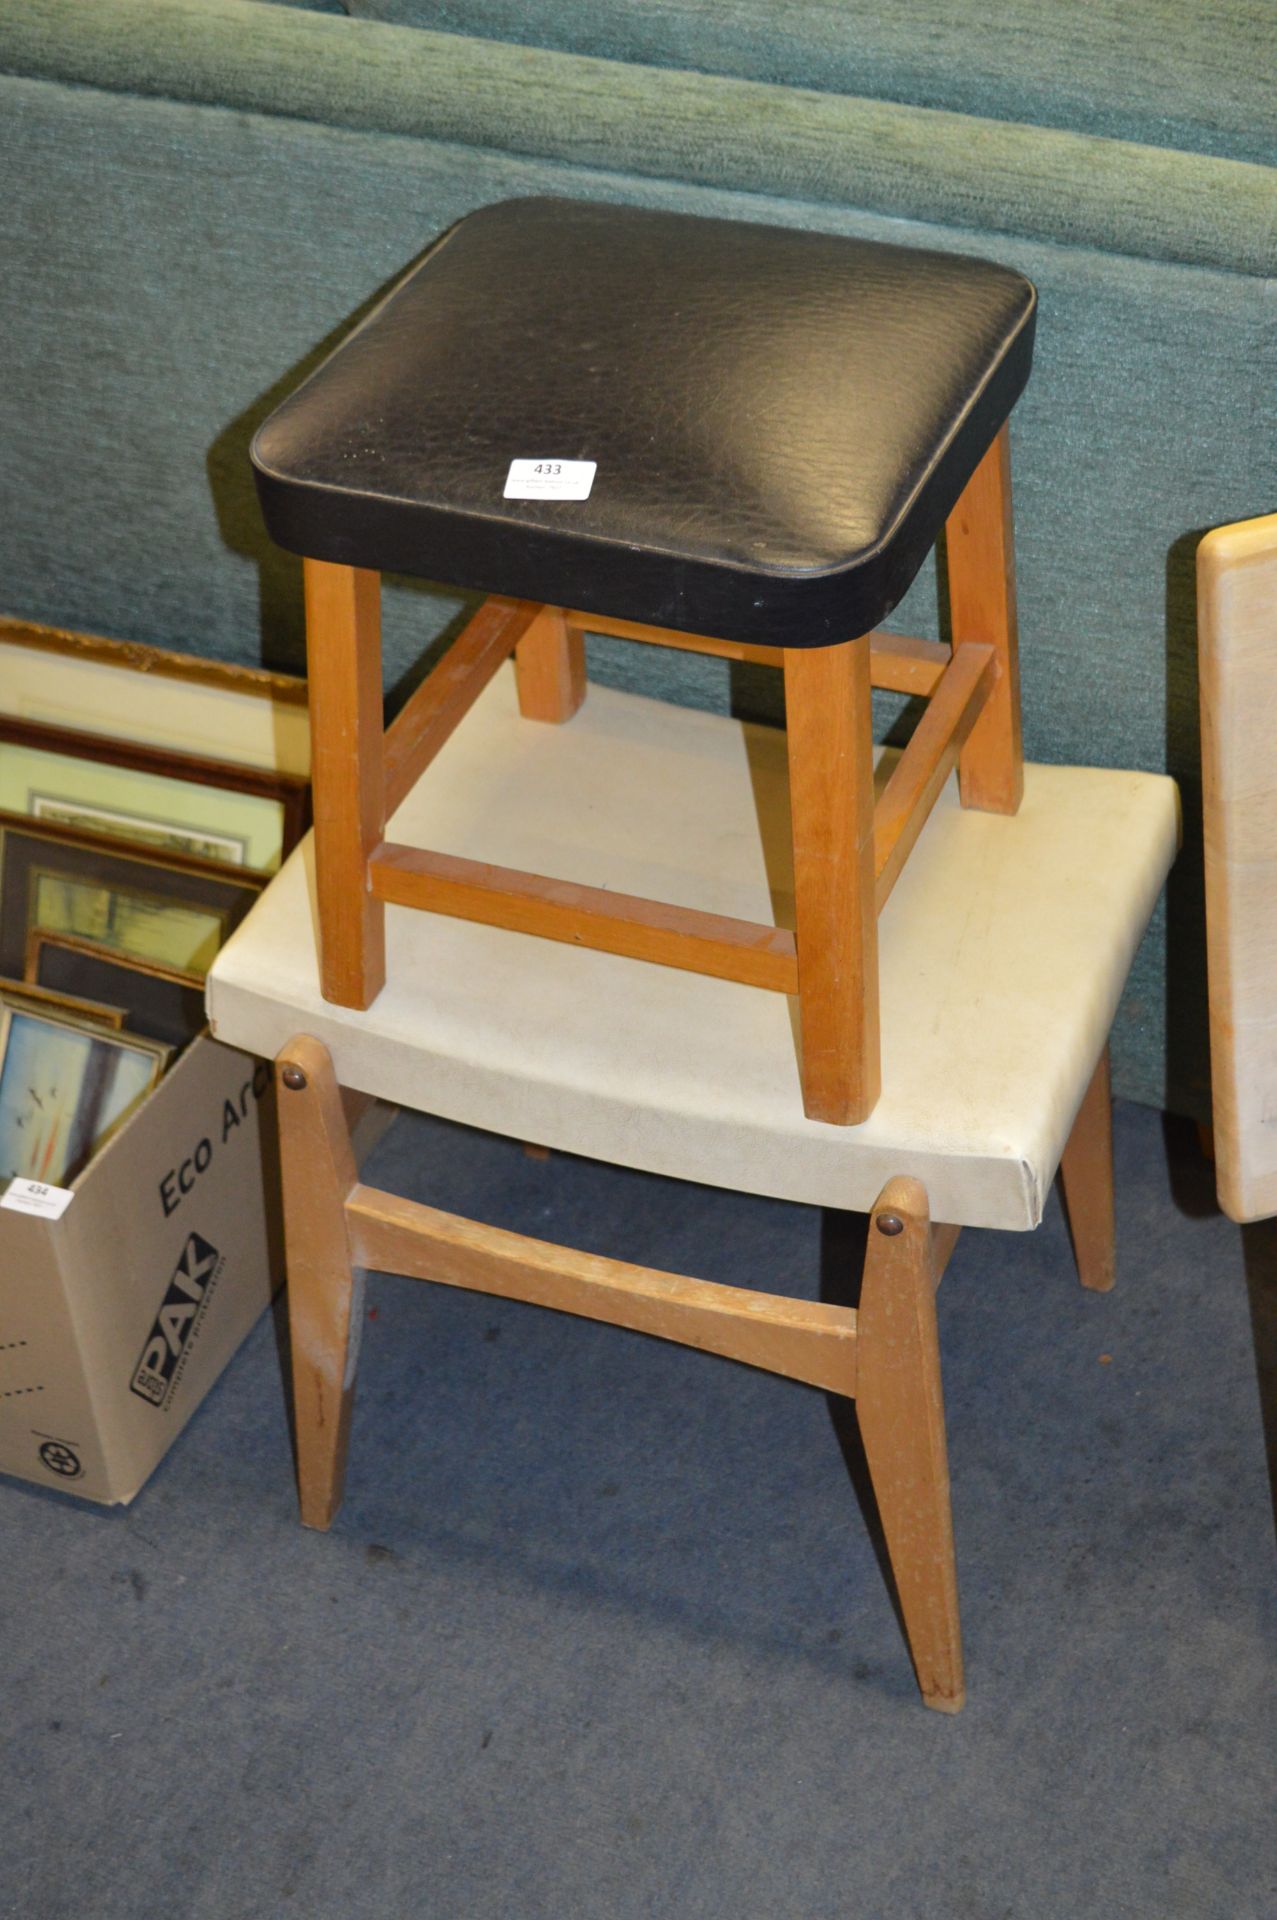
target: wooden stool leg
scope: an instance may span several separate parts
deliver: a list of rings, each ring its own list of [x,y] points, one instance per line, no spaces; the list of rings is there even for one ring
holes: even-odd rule
[[[1060,1176],[1079,1279],[1084,1287],[1104,1293],[1112,1288],[1115,1278],[1115,1211],[1110,1064],[1108,1047],[1104,1048],[1066,1144],[1060,1165]]]
[[[295,1036],[276,1058],[276,1083],[280,1129],[289,1317],[301,1519],[306,1526],[327,1530],[341,1505],[360,1328],[351,1324],[355,1289],[344,1204],[358,1177],[338,1087],[326,1049],[312,1037]]]
[[[997,658],[997,678],[992,692],[962,750],[958,764],[962,805],[1002,813],[1016,813],[1022,799],[1023,785],[1017,621],[1008,427],[1004,425],[965,488],[946,525],[946,553],[953,648],[968,640],[993,645]]]
[[[875,897],[873,764],[869,642],[866,637],[834,646],[785,650],[784,673],[795,878],[798,993],[801,1013],[804,1110],[811,1119],[843,1124],[859,1123],[872,1111],[880,1091],[877,925]]]
[[[581,705],[586,691],[585,635],[581,630],[569,627],[562,609],[546,606],[518,642],[515,650],[518,703],[523,717],[559,724],[571,718]]]
[[[858,1365],[856,1401],[859,1424],[918,1682],[926,1705],[942,1711],[958,1712],[965,1696],[937,1328],[932,1233],[925,1190],[915,1179],[895,1179],[883,1189],[872,1213],[857,1325]]]
[[[384,906],[369,890],[368,859],[384,836],[385,800],[379,574],[374,572],[307,559],[304,563],[315,843],[322,992],[326,1000],[357,1008],[369,1007],[385,982]]]

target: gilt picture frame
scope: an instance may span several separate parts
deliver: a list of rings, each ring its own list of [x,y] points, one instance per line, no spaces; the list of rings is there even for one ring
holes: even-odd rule
[[[116,1030],[123,1029],[128,1014],[122,1005],[113,1005],[90,996],[83,996],[29,979],[13,979],[0,976],[0,1004],[65,1015]]]
[[[192,757],[212,756],[224,762],[288,776],[304,787],[309,771],[309,735],[306,682],[299,677],[137,643],[0,616],[0,713],[16,718],[142,744]]]

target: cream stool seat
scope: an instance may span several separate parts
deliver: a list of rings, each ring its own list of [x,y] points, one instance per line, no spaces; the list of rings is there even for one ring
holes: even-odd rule
[[[1177,789],[1163,775],[1027,765],[1022,806],[1012,815],[961,808],[956,791],[943,792],[880,919],[884,1093],[868,1121],[850,1127],[805,1119],[798,1043],[787,997],[469,921],[389,906],[387,985],[366,1012],[324,1000],[320,984],[312,840],[303,843],[220,953],[208,980],[209,1015],[218,1038],[277,1060],[302,1518],[327,1527],[339,1504],[354,1374],[353,1267],[367,1266],[529,1300],[679,1340],[854,1397],[919,1685],[928,1704],[952,1712],[964,1698],[933,1291],[961,1225],[1034,1228],[1061,1160],[1082,1281],[1101,1290],[1112,1283],[1112,1187],[1106,1037],[1129,966],[1178,845]],[[784,736],[598,686],[570,723],[550,730],[520,718],[512,668],[505,667],[412,791],[390,823],[396,841],[732,917],[784,924],[793,910]],[[338,1093],[344,1088],[575,1153],[725,1187],[874,1214],[858,1309],[707,1284],[558,1248],[438,1212],[359,1184]]]
[[[300,1030],[324,1042],[341,1084],[468,1124],[646,1170],[809,1203],[868,1211],[886,1179],[905,1171],[925,1184],[934,1216],[958,1224],[1022,1230],[1035,1227],[1177,841],[1177,789],[1164,775],[1034,765],[1026,769],[1025,802],[1013,817],[960,809],[952,778],[885,908],[880,925],[884,1091],[870,1119],[850,1129],[805,1119],[790,1004],[785,996],[407,909],[389,909],[387,986],[366,1013],[323,1000],[316,954],[312,841],[300,848],[219,956],[209,980],[209,1012],[218,1037],[271,1058]],[[549,730],[519,719],[512,669],[504,669],[390,823],[395,839],[742,918],[793,923],[784,735],[600,686],[568,726]]]

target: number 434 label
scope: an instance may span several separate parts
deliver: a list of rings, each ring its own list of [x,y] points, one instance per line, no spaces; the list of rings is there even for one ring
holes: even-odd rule
[[[597,462],[587,461],[515,459],[511,462],[504,489],[504,499],[545,499],[584,500],[589,497],[596,471]]]
[[[25,1178],[15,1177],[8,1185],[0,1200],[0,1207],[21,1211],[50,1219],[59,1219],[75,1197],[74,1190],[51,1186]]]

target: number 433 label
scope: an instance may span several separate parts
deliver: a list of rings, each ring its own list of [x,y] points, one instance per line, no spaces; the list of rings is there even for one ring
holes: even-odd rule
[[[543,499],[584,500],[589,497],[596,471],[597,462],[587,461],[515,459],[511,462],[504,489],[504,498],[532,500]]]

